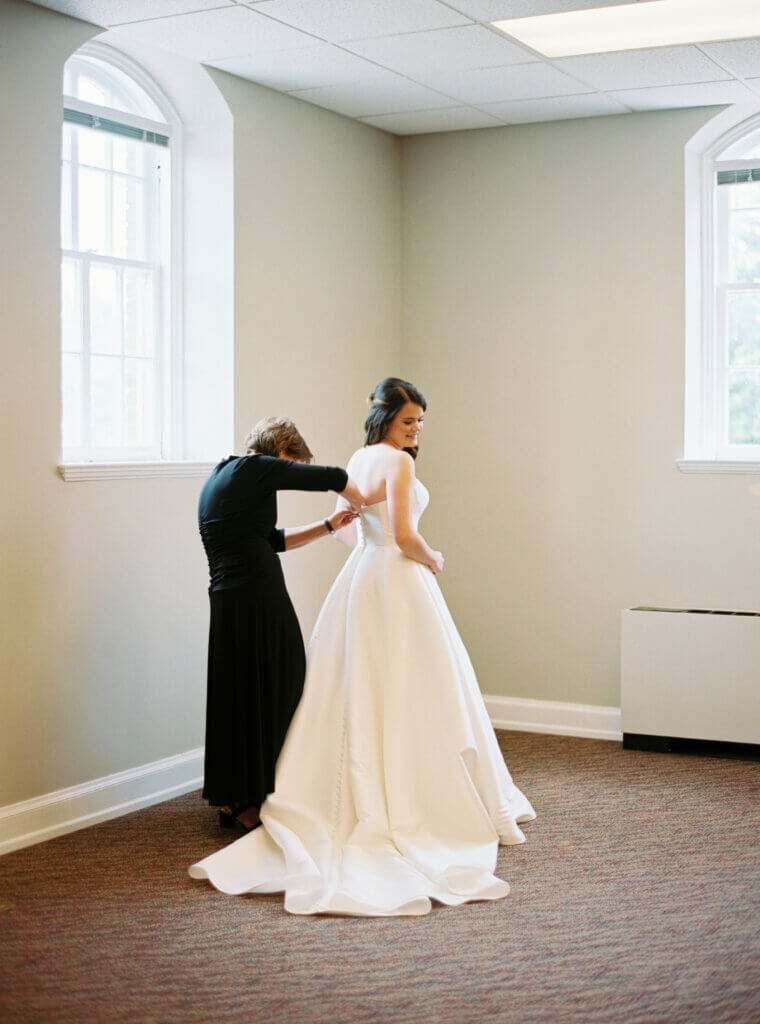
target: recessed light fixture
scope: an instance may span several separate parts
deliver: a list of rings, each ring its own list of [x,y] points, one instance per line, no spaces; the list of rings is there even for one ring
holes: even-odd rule
[[[547,57],[553,58],[574,55],[630,50],[760,36],[760,0],[643,0],[616,6],[572,11],[540,16],[494,21],[493,25],[511,37]]]

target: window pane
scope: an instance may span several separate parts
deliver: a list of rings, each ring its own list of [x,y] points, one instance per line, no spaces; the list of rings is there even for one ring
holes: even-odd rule
[[[160,122],[165,122],[165,117],[143,89],[128,75],[112,65],[94,57],[73,56],[66,64],[64,93],[86,101],[141,115]]]
[[[155,415],[155,366],[152,360],[140,359],[124,359],[125,435],[125,444],[131,446],[147,446],[156,444]]]
[[[62,348],[64,352],[76,352],[81,351],[82,337],[80,268],[78,262],[74,260],[65,259],[62,264],[61,287],[62,309],[61,317],[62,331]]]
[[[82,444],[81,431],[81,356],[72,354],[63,354],[62,359],[62,444],[64,449],[76,448]]]
[[[760,368],[760,293],[753,292],[728,295],[728,320],[729,364],[734,365],[756,365]]]
[[[116,268],[100,265],[92,265],[90,275],[90,341],[92,353],[121,353],[122,344],[120,297],[120,271]]]
[[[729,444],[760,444],[760,372],[746,371],[732,371],[729,375]]]
[[[101,171],[82,168],[78,170],[79,242],[78,250],[105,255],[107,246],[108,173]]]
[[[119,357],[107,356],[94,356],[91,360],[91,421],[92,443],[94,447],[115,447],[121,444],[121,394],[122,362]]]
[[[733,208],[760,207],[760,182],[748,182],[732,185],[723,185],[719,187],[727,189],[729,196],[729,205]]]
[[[78,99],[91,103],[103,106],[111,106],[111,98],[110,91],[100,84],[84,73],[80,73],[77,80],[76,95]]]
[[[140,155],[140,149],[144,144],[128,138],[115,135],[112,137],[113,153],[113,167],[115,171],[136,175],[141,171]]]
[[[79,131],[78,143],[79,151],[79,164],[109,169],[111,164],[110,147],[110,134],[100,130],[81,127]]]
[[[116,176],[114,182],[113,223],[114,255],[118,257],[139,260],[145,259],[144,230],[144,183],[132,178]]]
[[[730,216],[729,233],[729,269],[730,279],[737,281],[760,281],[760,210],[750,211],[732,212]]]
[[[150,356],[155,355],[154,288],[153,272],[125,267],[124,273],[124,352],[131,355]]]

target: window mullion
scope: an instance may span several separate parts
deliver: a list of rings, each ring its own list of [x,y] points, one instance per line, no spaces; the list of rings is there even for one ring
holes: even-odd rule
[[[171,420],[175,397],[171,384],[173,362],[170,347],[171,332],[167,330],[165,279],[166,272],[162,264],[167,248],[167,239],[163,238],[166,225],[165,209],[161,202],[166,198],[162,191],[163,175],[159,163],[165,157],[152,154],[151,205],[154,223],[158,226],[152,239],[152,257],[158,268],[153,278],[153,298],[156,312],[155,363],[156,371],[154,401],[154,414],[159,436],[160,449],[163,458],[169,458],[174,444]]]
[[[164,323],[161,282],[163,271],[160,266],[161,254],[161,213],[160,199],[157,192],[159,186],[158,159],[154,151],[146,148],[145,157],[146,200],[144,204],[146,251],[156,268],[151,280],[151,289],[155,316],[153,414],[158,446],[163,459],[168,457],[167,444],[166,413],[170,409],[171,397],[166,391],[164,386],[167,362],[164,344]]]
[[[728,438],[727,417],[728,404],[727,345],[726,329],[727,325],[727,297],[725,288],[719,287],[716,292],[714,341],[714,384],[713,388],[715,416],[715,434],[718,451],[725,450]]]
[[[178,132],[171,139],[168,153],[162,163],[160,185],[162,190],[163,258],[169,270],[162,275],[163,315],[162,321],[166,338],[165,347],[170,356],[166,388],[170,395],[167,418],[167,430],[170,446],[168,457],[180,457],[185,453],[184,442],[185,363],[183,341],[183,307],[182,296],[183,240],[180,232],[182,197],[182,135]]]
[[[155,339],[155,367],[156,373],[154,397],[154,414],[159,432],[159,440],[162,458],[169,458],[168,443],[170,443],[170,433],[167,427],[172,407],[172,396],[168,392],[168,380],[167,363],[165,350],[166,346],[164,308],[163,270],[159,270],[152,278],[153,300],[158,314],[156,318],[157,328],[157,335]]]
[[[159,269],[158,265],[149,261],[125,258],[94,253],[87,253],[88,257],[94,263],[102,263],[110,266],[131,267],[153,271]],[[72,250],[63,250],[65,255],[80,256],[79,252]]]
[[[707,249],[708,258],[703,260],[703,271],[707,284],[702,293],[702,316],[701,331],[702,341],[701,364],[701,446],[709,452],[714,459],[717,445],[715,395],[715,356],[714,345],[716,322],[716,310],[715,281],[720,273],[720,222],[716,215],[716,200],[711,179],[705,186],[707,193],[703,200],[706,210],[710,210],[712,215],[705,218],[703,243]]]
[[[91,312],[90,289],[90,259],[85,255],[81,255],[82,281],[82,354],[81,378],[82,394],[82,428],[81,435],[82,447],[85,452],[90,452],[92,447],[91,412],[91,369],[90,365],[91,351]]]
[[[126,346],[125,325],[124,280],[124,267],[118,267],[118,319],[120,331],[120,377],[121,381],[120,394],[120,401],[121,445],[124,446],[127,435],[126,390],[126,363],[125,350]]]
[[[71,243],[74,250],[79,252],[79,130],[71,130],[71,165],[70,169],[71,209]]]
[[[104,171],[107,176],[108,185],[105,191],[106,197],[106,249],[109,254],[113,254],[114,250],[114,232],[113,228],[114,210],[114,198],[113,194],[114,188],[114,175],[109,171]]]

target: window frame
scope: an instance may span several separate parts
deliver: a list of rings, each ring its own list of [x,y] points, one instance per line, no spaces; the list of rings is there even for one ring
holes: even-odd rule
[[[97,449],[92,447],[67,450],[62,450],[61,476],[65,479],[85,479],[85,474],[73,471],[75,467],[92,467],[94,477],[124,474],[110,474],[106,471],[109,466],[137,467],[143,462],[151,475],[156,475],[155,466],[180,464],[184,454],[182,431],[183,417],[183,221],[183,143],[182,122],[175,108],[165,93],[144,68],[125,54],[103,43],[91,42],[81,47],[71,58],[93,58],[126,75],[144,92],[164,117],[163,123],[144,116],[94,104],[64,94],[63,105],[79,112],[110,119],[148,131],[168,136],[169,170],[167,178],[168,200],[162,212],[168,268],[168,286],[162,301],[161,353],[158,362],[157,400],[159,423],[159,443],[155,448],[141,450],[135,448]],[[91,262],[81,252],[62,249],[62,259],[74,256],[86,266]],[[160,280],[158,291],[165,287],[165,282]],[[206,464],[191,463],[195,468]],[[120,260],[126,266],[130,260]]]
[[[756,104],[739,104],[719,114],[699,130],[685,147],[685,320],[686,336],[684,456],[675,463],[681,472],[760,473],[760,445],[728,445],[724,429],[727,415],[723,362],[724,328],[719,326],[718,318],[722,316],[725,324],[725,301],[729,286],[716,279],[716,259],[718,239],[718,187],[716,180],[720,154],[736,142],[760,129],[760,110]],[[725,168],[732,161],[724,161],[721,170]],[[759,285],[746,290],[760,290]]]

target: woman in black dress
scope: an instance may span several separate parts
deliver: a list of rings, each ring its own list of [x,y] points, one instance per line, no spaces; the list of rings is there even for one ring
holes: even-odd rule
[[[337,511],[327,519],[294,529],[276,529],[278,490],[336,491],[357,508],[363,504],[362,496],[343,468],[305,465],[314,457],[292,421],[271,418],[258,422],[246,439],[246,456],[226,458],[215,467],[202,489],[199,501],[199,527],[209,563],[210,628],[203,798],[220,809],[220,824],[231,827],[236,821],[248,829],[258,823],[258,808],[274,787],[275,765],[291,719],[302,693],[305,673],[305,652],[299,624],[286,588],[277,552],[299,547],[346,525],[357,513],[350,510]]]

